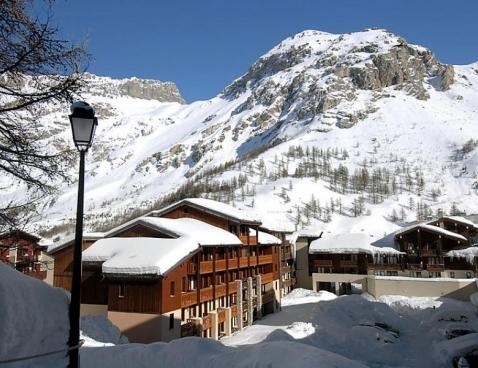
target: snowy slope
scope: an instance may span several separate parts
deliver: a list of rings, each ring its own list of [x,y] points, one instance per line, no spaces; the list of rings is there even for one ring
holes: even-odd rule
[[[339,35],[315,31],[306,31],[287,39],[264,55],[242,76],[230,84],[216,98],[185,104],[101,93],[94,87],[84,94],[85,99],[103,111],[92,150],[88,157],[86,188],[86,223],[90,230],[103,230],[117,224],[138,210],[145,212],[182,196],[208,196],[259,214],[267,226],[287,228],[316,227],[327,232],[347,229],[351,232],[365,232],[377,238],[397,228],[399,223],[430,215],[440,209],[447,213],[453,208],[471,213],[478,212],[475,187],[478,159],[475,140],[478,111],[478,64],[463,66],[442,65],[426,48],[407,44],[402,38],[382,30],[367,30],[361,32]],[[74,183],[59,183],[58,193],[40,201],[34,225],[35,230],[55,229],[48,236],[64,231],[74,218],[76,202],[76,187]],[[72,147],[65,109],[51,112],[43,117],[54,133],[44,143]],[[4,203],[11,198],[24,199],[25,189],[12,184],[10,191],[1,193],[0,201]],[[367,169],[368,181],[363,187],[352,181],[352,176]],[[72,155],[71,177],[76,179],[75,156]]]

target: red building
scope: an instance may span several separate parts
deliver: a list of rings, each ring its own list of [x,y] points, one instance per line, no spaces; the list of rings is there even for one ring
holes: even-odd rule
[[[43,280],[47,277],[47,269],[53,267],[52,263],[45,253],[46,247],[38,245],[40,239],[38,236],[27,233],[23,231],[12,231],[0,235],[0,259],[1,261],[10,265],[17,270],[30,276]]]

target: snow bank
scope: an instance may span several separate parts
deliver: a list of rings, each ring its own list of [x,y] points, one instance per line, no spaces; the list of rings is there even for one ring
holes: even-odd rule
[[[0,361],[10,359],[34,355],[67,348],[67,343],[69,332],[69,325],[68,310],[69,300],[66,292],[61,289],[54,288],[39,280],[24,275],[0,262],[0,310],[2,314],[0,321]],[[50,356],[41,357],[5,366],[18,367],[63,367],[67,366],[66,353],[60,353]]]
[[[322,301],[332,300],[338,297],[334,294],[326,291],[322,291],[316,292],[312,290],[299,288],[292,290],[288,295],[284,296],[281,303],[283,307],[300,304],[312,303],[316,303]]]
[[[330,236],[326,235],[319,239],[317,239],[311,242],[309,249],[309,254],[320,253],[350,253],[355,254],[359,253],[376,254],[381,254],[398,255],[403,253],[393,248],[387,247],[379,247],[371,245],[371,243],[374,239],[368,235],[363,233],[346,233],[344,234],[339,234]]]
[[[364,368],[364,365],[325,350],[315,347],[290,341],[265,341],[255,345],[243,346],[235,348],[225,346],[217,341],[191,337],[177,340],[167,343],[157,343],[145,345],[135,344],[102,348],[91,348],[83,349],[81,357],[82,368],[98,367],[98,361],[104,367],[127,368],[148,368],[158,366],[164,367],[187,368],[191,367],[204,368],[218,368],[231,367],[238,368],[261,367],[280,367],[289,368],[294,367],[309,368],[316,368],[319,363],[321,368]]]
[[[110,346],[130,343],[127,337],[121,334],[119,328],[112,324],[110,320],[102,316],[82,316],[80,321],[81,333],[81,339],[85,340],[84,347],[89,346],[89,347],[100,346]]]

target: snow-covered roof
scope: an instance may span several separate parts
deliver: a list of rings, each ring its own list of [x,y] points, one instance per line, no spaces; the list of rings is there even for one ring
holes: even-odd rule
[[[323,232],[323,231],[316,230],[310,229],[302,229],[287,235],[286,238],[291,244],[295,245],[295,242],[296,244],[298,238],[302,237],[309,238],[319,238]]]
[[[361,253],[374,254],[378,253],[385,254],[403,254],[403,253],[393,248],[387,247],[377,247],[370,244],[374,239],[369,235],[362,233],[347,233],[345,234],[340,234],[329,236],[324,236],[311,242],[309,249],[309,254],[322,253],[349,253],[354,254]]]
[[[463,236],[454,232],[447,230],[437,226],[432,225],[428,223],[421,223],[401,229],[396,232],[395,231],[395,236],[398,236],[414,229],[419,229],[428,230],[442,235],[451,238],[461,241],[467,241],[466,237]]]
[[[282,244],[282,240],[278,238],[273,235],[270,234],[262,231],[258,231],[258,243],[264,245],[278,245]],[[250,235],[256,236],[256,233],[254,229],[250,229]]]
[[[478,228],[478,226],[470,220],[467,219],[461,216],[443,216],[442,219],[448,219],[452,221],[461,222],[459,223],[465,224],[474,228]]]
[[[53,253],[58,251],[70,245],[74,242],[75,238],[75,234],[72,234],[59,239],[58,241],[48,244],[47,252],[49,253],[53,252]],[[90,232],[86,233],[83,233],[83,241],[92,241],[100,239],[104,237],[106,233],[100,232]]]
[[[446,257],[455,258],[466,258],[467,262],[471,263],[473,264],[476,257],[478,257],[478,244],[476,244],[472,246],[464,249],[448,251],[445,255]]]
[[[177,236],[176,238],[151,238],[147,237],[111,238],[100,239],[83,252],[83,262],[103,262],[102,267],[103,273],[116,274],[128,274],[141,275],[146,274],[163,275],[179,262],[200,247],[213,245],[222,246],[236,246],[243,245],[239,238],[230,232],[195,219],[187,218],[171,219],[142,217],[140,221],[148,221],[155,226],[160,227]]]
[[[175,208],[186,204],[200,209],[206,212],[214,214],[218,216],[232,219],[241,222],[256,224],[261,224],[261,220],[257,217],[228,204],[208,199],[200,198],[186,198],[162,209],[155,211],[153,211],[149,214],[156,215],[160,215],[168,212]]]

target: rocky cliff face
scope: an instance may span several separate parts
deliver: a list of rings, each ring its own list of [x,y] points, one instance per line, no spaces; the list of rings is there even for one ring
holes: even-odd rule
[[[121,79],[114,79],[106,77],[101,77],[87,73],[85,91],[90,94],[94,95],[114,97],[115,96],[123,96],[148,100],[155,100],[161,102],[176,102],[184,104],[185,102],[176,85],[172,82],[162,82],[154,80],[141,79],[137,78]]]

